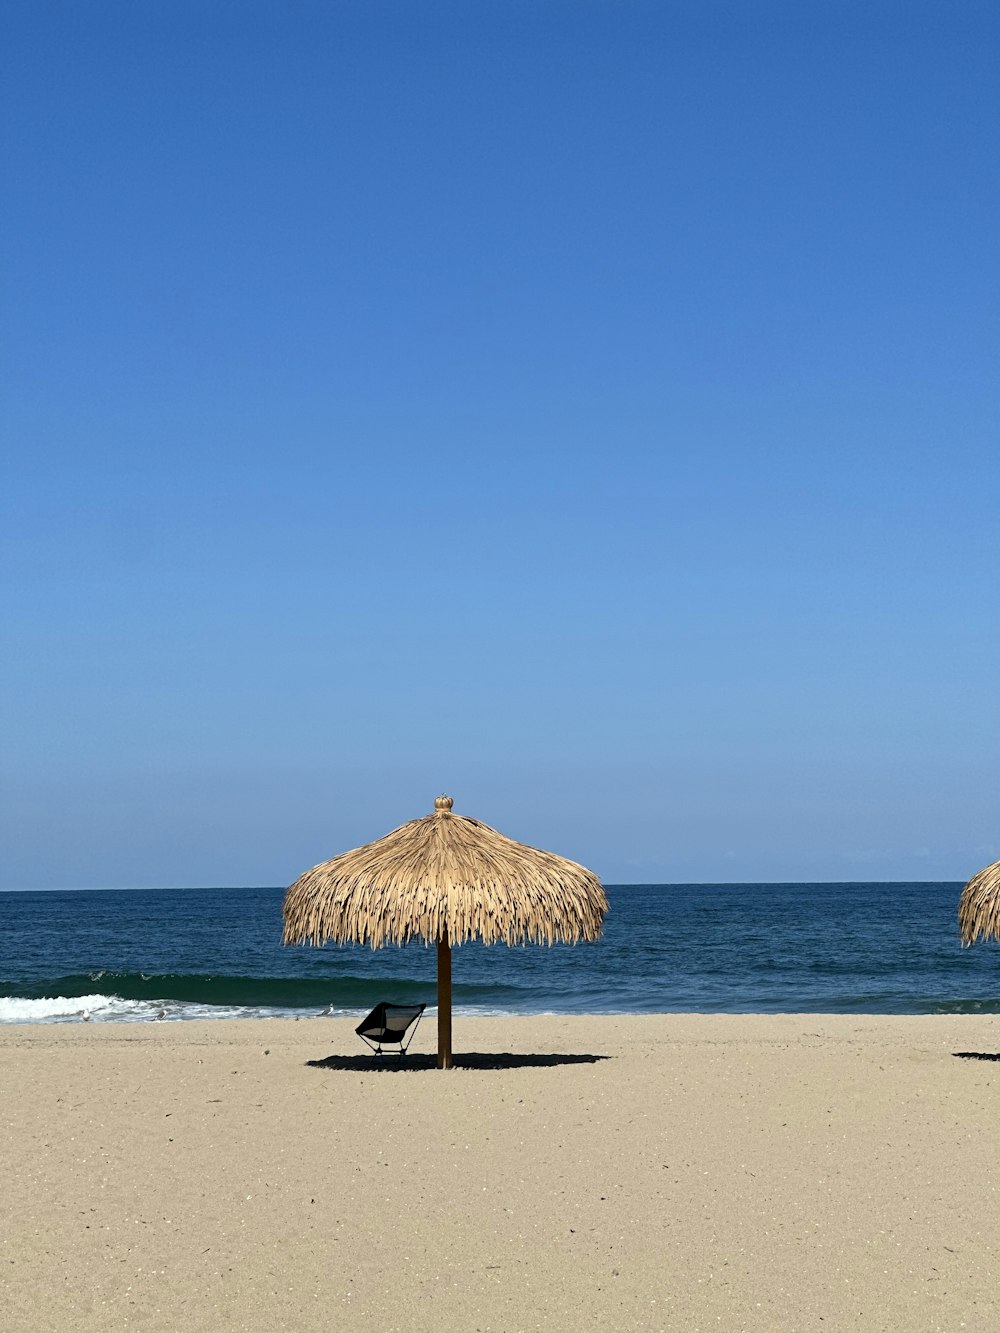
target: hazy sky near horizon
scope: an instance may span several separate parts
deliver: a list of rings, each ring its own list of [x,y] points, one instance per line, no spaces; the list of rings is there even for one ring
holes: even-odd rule
[[[439,791],[504,832],[584,861],[610,881],[964,878],[1000,854],[998,793],[996,83],[1000,12],[993,3],[508,0],[492,2],[8,0],[0,14],[3,219],[2,733],[2,887],[288,883],[310,865],[428,811]]]

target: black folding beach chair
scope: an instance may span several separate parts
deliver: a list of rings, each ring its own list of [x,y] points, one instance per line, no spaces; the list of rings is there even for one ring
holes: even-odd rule
[[[417,1024],[427,1005],[401,1005],[384,1002],[376,1006],[357,1028],[356,1032],[377,1055],[389,1054],[381,1049],[383,1044],[399,1044],[400,1048],[395,1054],[400,1058],[404,1057],[416,1030]],[[404,1045],[404,1038],[410,1026],[414,1025],[409,1040]]]

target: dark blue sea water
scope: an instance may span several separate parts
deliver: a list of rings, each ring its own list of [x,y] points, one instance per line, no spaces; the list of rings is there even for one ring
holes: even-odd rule
[[[455,1012],[477,1013],[702,1011],[926,1013],[1000,1011],[1000,949],[990,944],[961,949],[956,926],[958,883],[845,883],[839,884],[611,886],[604,938],[595,944],[547,948],[464,945],[453,954]],[[362,1014],[381,999],[435,1003],[435,949],[283,948],[280,943],[282,889],[273,888],[0,893],[0,1021],[79,1021],[85,1009],[94,1020],[148,1019],[164,1011],[167,1018],[316,1014],[322,1010]]]

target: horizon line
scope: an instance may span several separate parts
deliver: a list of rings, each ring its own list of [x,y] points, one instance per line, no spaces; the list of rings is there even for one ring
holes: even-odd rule
[[[875,884],[900,885],[920,885],[965,884],[967,879],[953,878],[920,880],[911,878],[888,879],[750,880],[602,881],[605,888],[743,887],[767,886],[772,887],[819,887],[842,884],[870,885]],[[243,889],[282,889],[286,887],[279,884],[198,884],[164,885],[132,885],[20,887],[0,887],[0,893],[97,892],[227,891]]]

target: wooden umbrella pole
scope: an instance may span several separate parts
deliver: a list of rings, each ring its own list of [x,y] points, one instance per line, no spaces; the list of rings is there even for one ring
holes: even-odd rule
[[[451,950],[446,925],[437,943],[438,971],[438,1047],[437,1068],[448,1069],[452,1068],[452,1013]]]

